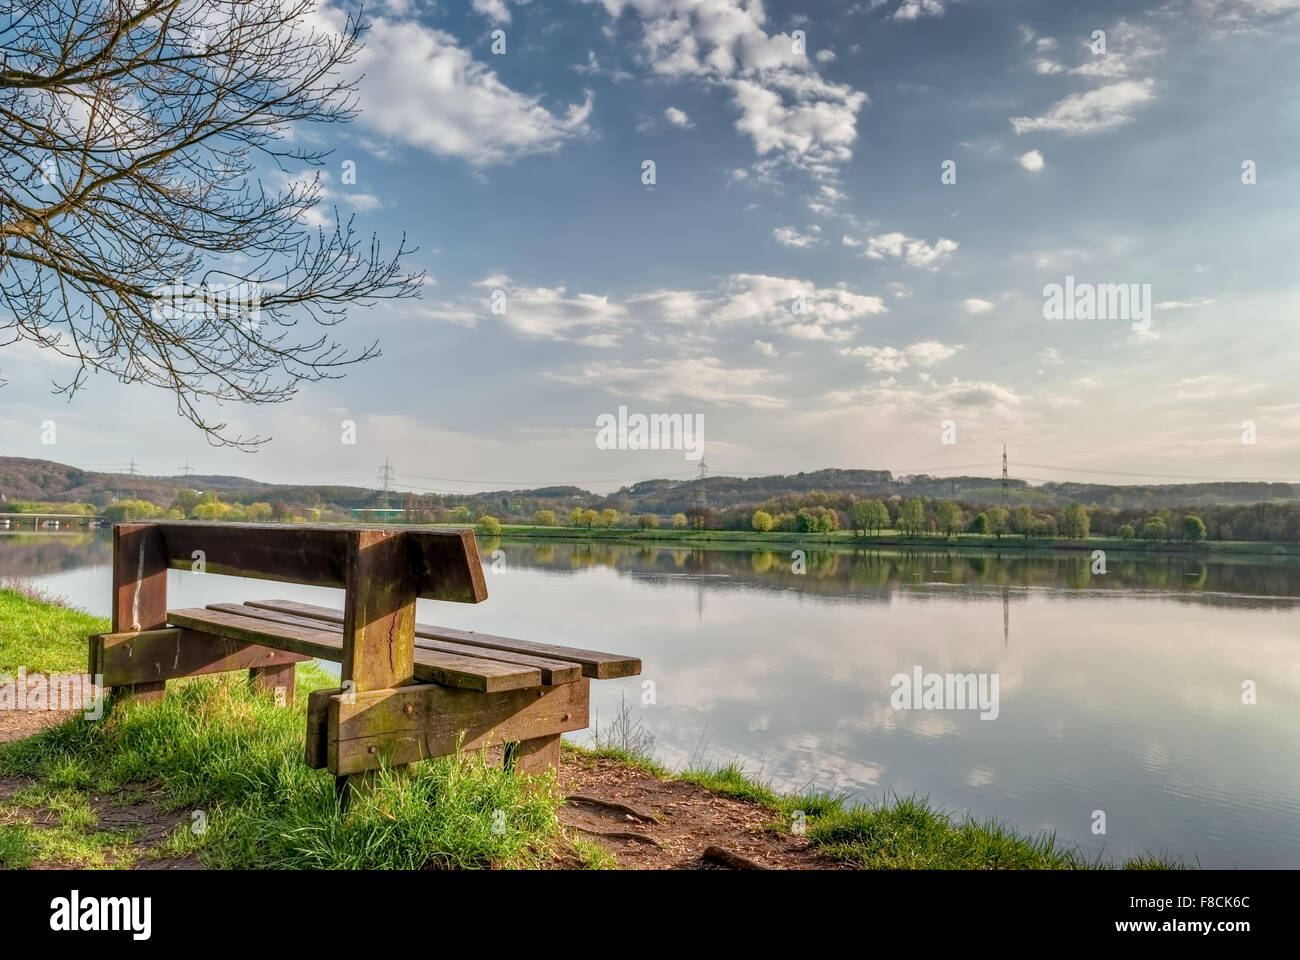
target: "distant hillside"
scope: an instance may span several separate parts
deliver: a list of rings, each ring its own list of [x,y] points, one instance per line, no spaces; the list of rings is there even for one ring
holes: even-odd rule
[[[240,477],[209,475],[158,477],[89,471],[56,462],[0,456],[0,494],[9,500],[29,500],[59,502],[87,502],[102,507],[121,499],[143,499],[165,506],[173,502],[181,490],[216,491],[223,500],[245,503],[255,501],[334,504],[346,508],[384,505],[386,496],[399,506],[404,495],[358,487],[277,485]]]
[[[720,476],[691,481],[647,480],[602,496],[572,485],[471,494],[415,495],[363,487],[271,484],[246,478],[218,475],[151,477],[89,471],[49,461],[0,456],[0,494],[10,500],[89,502],[101,507],[120,499],[144,499],[167,507],[181,490],[216,491],[222,500],[240,503],[259,501],[348,509],[383,507],[425,509],[434,505],[447,508],[463,506],[500,515],[530,516],[537,509],[549,508],[566,514],[573,506],[614,507],[624,512],[666,515],[682,512],[704,499],[711,508],[720,509],[804,496],[815,491],[837,495],[961,500],[967,503],[997,503],[1001,497],[1001,478],[894,475],[888,470],[834,469],[747,478]],[[1008,502],[1048,508],[1071,504],[1132,509],[1296,501],[1300,496],[1296,484],[1237,482],[1164,485],[1114,485],[1067,482],[1035,485],[1013,479],[1008,482]]]

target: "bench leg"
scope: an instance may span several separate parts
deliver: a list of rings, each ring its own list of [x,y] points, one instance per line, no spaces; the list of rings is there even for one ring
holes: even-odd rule
[[[561,746],[561,734],[554,734],[537,738],[510,743],[506,745],[505,756],[505,767],[516,773],[542,777],[549,772],[559,773]]]
[[[335,788],[341,814],[347,813],[354,798],[358,796],[364,796],[373,789],[375,770],[361,773],[335,777]]]
[[[167,598],[167,561],[161,535],[156,525],[144,523],[126,523],[113,526],[113,564],[112,571],[113,599],[111,618],[113,632],[160,629],[166,626]],[[154,702],[163,700],[166,693],[166,682],[164,678],[115,687],[116,695],[136,702]],[[96,661],[96,644],[92,640],[90,673],[102,673]]]
[[[296,665],[291,663],[276,666],[254,667],[249,670],[249,681],[254,693],[270,695],[278,705],[287,705],[293,703],[295,696]]]

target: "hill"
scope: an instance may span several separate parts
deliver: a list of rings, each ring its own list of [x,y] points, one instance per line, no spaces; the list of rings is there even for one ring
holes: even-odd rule
[[[350,486],[273,484],[241,477],[221,475],[147,476],[90,471],[52,461],[0,456],[0,496],[7,500],[91,503],[101,508],[120,499],[143,499],[167,507],[183,491],[216,492],[223,501],[246,504],[257,501],[349,510],[390,507],[423,511],[464,506],[470,510],[526,516],[541,508],[566,513],[576,505],[664,515],[685,511],[702,500],[716,510],[785,499],[796,500],[815,492],[852,497],[952,499],[970,503],[996,504],[1001,498],[1001,478],[965,476],[894,475],[886,470],[830,468],[794,474],[747,477],[719,476],[687,481],[647,480],[603,496],[572,485],[466,494],[418,494]],[[1008,481],[1008,503],[1047,509],[1078,502],[1088,506],[1135,509],[1300,501],[1300,489],[1288,483],[1234,482],[1162,485],[1117,485],[1058,482],[1036,485],[1014,479]]]

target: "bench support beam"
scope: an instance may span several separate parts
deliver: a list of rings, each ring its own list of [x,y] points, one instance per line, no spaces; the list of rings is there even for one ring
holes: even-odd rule
[[[325,766],[338,777],[449,754],[487,749],[494,754],[507,744],[513,744],[514,770],[537,775],[552,767],[558,769],[560,734],[586,728],[589,721],[589,679],[569,684],[489,694],[424,684],[364,692],[315,691],[309,696],[307,762],[312,767]]]
[[[252,671],[275,671],[276,685],[292,687],[293,666],[311,657],[238,641],[198,631],[178,628],[163,629],[95,635],[90,638],[92,673],[103,677],[104,688],[132,689],[148,685],[164,684],[168,679],[245,669]]]

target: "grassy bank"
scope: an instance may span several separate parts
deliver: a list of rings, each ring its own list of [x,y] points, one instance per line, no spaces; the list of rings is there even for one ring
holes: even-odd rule
[[[83,612],[56,605],[50,598],[17,584],[0,584],[0,674],[15,674],[20,666],[43,672],[82,672],[86,670],[88,659],[88,637],[92,634],[109,630],[109,621]]]
[[[552,779],[528,780],[491,768],[476,754],[415,764],[405,775],[381,774],[374,789],[341,817],[328,771],[308,769],[302,761],[306,691],[336,685],[336,678],[311,663],[298,666],[298,703],[286,709],[251,693],[241,674],[173,681],[166,700],[152,705],[116,704],[97,722],[78,715],[62,725],[0,747],[0,865],[19,869],[31,864],[121,868],[146,860],[192,858],[211,868],[534,868],[552,859],[563,836],[556,812],[563,800]],[[779,794],[735,766],[669,771],[629,743],[606,742],[585,753],[614,758],[666,778],[679,779],[768,809],[773,830],[802,829],[820,851],[853,867],[1085,869],[1110,867],[1048,837],[1028,837],[997,823],[950,818],[921,799],[891,797],[874,806],[850,806],[840,797],[821,793]],[[0,592],[0,607],[21,615],[0,617],[0,650],[12,651],[29,671],[55,671],[85,650],[85,634],[107,629],[105,621],[9,591]],[[113,810],[145,804],[157,809],[152,826],[163,835],[160,842],[141,844],[143,828],[115,828]],[[585,866],[610,866],[612,858],[592,842],[573,837],[571,847]],[[1122,864],[1157,867],[1177,865],[1152,858]]]
[[[765,532],[738,530],[720,530],[601,528],[503,524],[500,537],[512,540],[544,539],[553,541],[658,543],[709,546],[745,545],[762,546],[799,545],[880,548],[1001,550],[1021,552],[1074,551],[1088,552],[1096,550],[1142,554],[1161,554],[1300,557],[1300,543],[1273,541],[1230,541],[1170,542],[1097,536],[1081,540],[1013,535],[999,537],[971,534],[951,536],[905,536],[895,531],[860,537],[853,531],[843,530],[827,533]],[[463,527],[463,524],[439,524],[448,527]]]
[[[1050,834],[1026,835],[996,821],[952,816],[934,807],[925,797],[888,795],[876,802],[849,804],[844,797],[824,792],[780,793],[737,765],[691,768],[675,773],[640,751],[605,742],[590,749],[569,745],[576,753],[610,758],[640,767],[655,775],[696,784],[723,796],[759,804],[773,813],[772,828],[790,832],[798,823],[812,844],[829,857],[860,869],[977,869],[1091,870],[1098,869],[1185,869],[1188,864],[1162,855],[1146,854],[1117,862],[1087,855],[1072,844],[1060,843]]]

